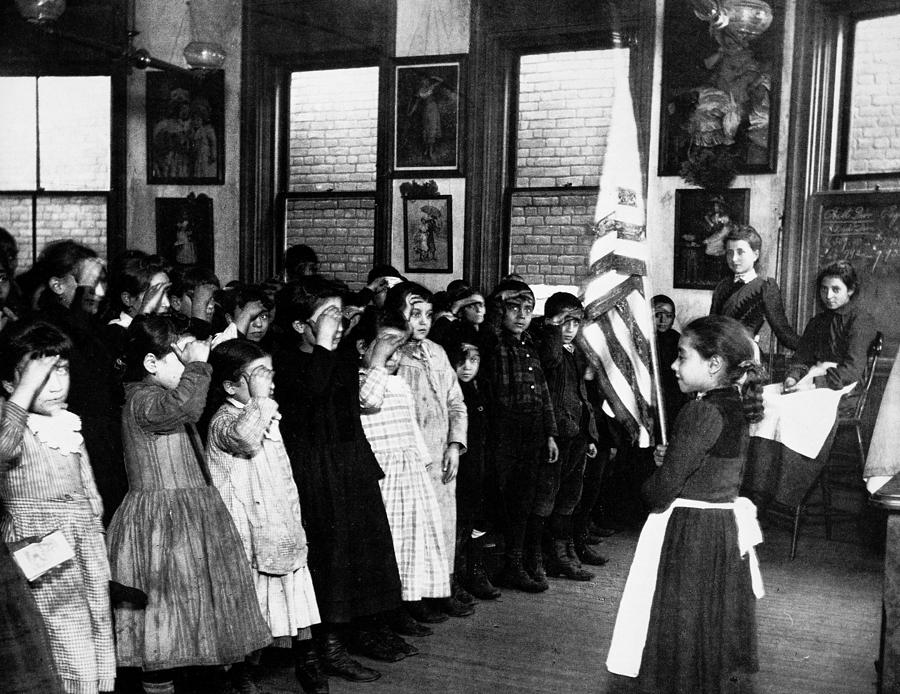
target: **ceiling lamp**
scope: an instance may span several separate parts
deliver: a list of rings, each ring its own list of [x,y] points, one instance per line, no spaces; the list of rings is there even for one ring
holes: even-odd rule
[[[41,23],[54,21],[60,17],[66,8],[66,4],[65,0],[16,0],[17,9],[22,17],[30,22],[37,23]]]
[[[729,26],[749,39],[757,37],[769,28],[773,20],[773,14],[771,6],[763,0],[723,0],[722,9],[729,19]]]
[[[187,0],[187,5],[192,39],[184,49],[183,54],[186,62],[192,69],[206,70],[221,69],[227,56],[227,52],[221,44],[213,40],[207,35],[212,32],[205,31],[209,17],[203,18],[202,8],[198,8],[196,4]]]

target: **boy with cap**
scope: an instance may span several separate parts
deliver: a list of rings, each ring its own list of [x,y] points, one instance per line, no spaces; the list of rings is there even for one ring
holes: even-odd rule
[[[543,519],[532,513],[536,494],[539,466],[557,464],[556,423],[550,394],[537,351],[528,332],[535,304],[534,294],[526,283],[516,280],[503,280],[490,296],[490,331],[485,337],[482,369],[494,392],[495,410],[493,451],[497,480],[505,518],[505,541],[506,565],[497,579],[500,585],[528,592],[540,592],[548,589],[542,556]]]

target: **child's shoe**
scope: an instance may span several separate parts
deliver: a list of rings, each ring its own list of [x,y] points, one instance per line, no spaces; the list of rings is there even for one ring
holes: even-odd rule
[[[458,618],[470,616],[474,613],[474,605],[470,604],[466,604],[461,602],[451,595],[451,596],[443,598],[429,599],[437,610],[449,616]]]
[[[327,674],[337,676],[352,682],[369,682],[379,679],[381,675],[378,671],[364,666],[350,657],[344,645],[335,633],[325,633],[321,649],[321,657],[324,669]]]
[[[403,636],[423,637],[433,634],[433,630],[427,626],[416,621],[404,607],[400,607],[393,611],[390,615],[388,621],[389,625],[394,632]]]
[[[608,559],[592,549],[588,545],[585,538],[582,537],[577,540],[571,541],[567,544],[567,552],[571,551],[577,559],[584,564],[595,566],[602,566],[607,563]]]
[[[430,624],[434,624],[443,622],[447,620],[447,615],[435,610],[423,600],[411,602],[406,602],[403,604],[413,619],[421,623]]]
[[[555,539],[552,546],[553,550],[552,557],[547,569],[547,573],[552,576],[562,576],[569,579],[579,581],[588,581],[594,578],[594,574],[584,569],[581,564],[576,555],[574,558],[568,554],[567,548],[571,541],[568,542],[564,539]],[[573,549],[574,554],[574,544]]]
[[[299,641],[295,640],[293,646],[296,678],[305,694],[328,694],[329,690],[328,680],[322,668],[314,643],[310,640]]]
[[[465,589],[456,579],[456,574],[455,572],[451,578],[451,589],[452,597],[459,602],[465,605],[474,605],[476,601],[472,594]]]
[[[497,583],[504,587],[511,588],[525,592],[534,593],[544,592],[547,588],[546,582],[544,586],[534,580],[525,570],[523,566],[521,553],[511,552],[507,559],[507,564],[497,577]]]
[[[466,578],[466,586],[469,592],[480,600],[493,600],[499,598],[501,593],[489,580],[483,561],[483,537],[471,540],[468,544],[468,574]]]

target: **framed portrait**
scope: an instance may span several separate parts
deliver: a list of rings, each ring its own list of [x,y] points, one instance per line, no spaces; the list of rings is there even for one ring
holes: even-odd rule
[[[403,197],[404,243],[405,272],[427,273],[451,272],[453,267],[452,210],[452,195],[435,195],[433,196],[415,196]]]
[[[725,260],[724,240],[730,223],[748,224],[750,189],[730,189],[720,192],[712,192],[701,189],[675,190],[674,261],[673,286],[677,288],[696,289],[713,289],[719,281],[730,273]]]
[[[776,164],[785,8],[785,0],[769,0],[771,22],[767,23],[765,15],[746,20],[746,25],[733,20],[724,29],[711,31],[709,23],[697,18],[690,2],[668,2],[665,7],[663,25],[662,93],[660,122],[659,175],[678,175],[687,163],[701,165],[713,158],[728,158],[737,174],[774,173]]]
[[[188,196],[180,198],[157,198],[155,202],[157,249],[157,253],[175,265],[180,266],[198,264],[214,270],[214,236],[212,199],[204,194],[196,195],[192,192]]]
[[[393,133],[393,171],[398,172],[415,172],[419,174],[462,174],[462,155],[464,87],[463,83],[465,55],[433,58],[424,57],[397,59],[394,72]]]
[[[161,71],[151,71],[146,74],[147,184],[224,184],[224,71],[218,70],[202,76],[184,76]]]

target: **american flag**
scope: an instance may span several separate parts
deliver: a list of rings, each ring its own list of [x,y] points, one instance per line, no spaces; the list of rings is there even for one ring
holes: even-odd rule
[[[590,274],[584,283],[585,325],[578,337],[590,359],[613,414],[626,428],[639,447],[651,446],[653,431],[655,333],[646,288],[646,227],[637,131],[628,78],[628,48],[614,48],[616,81],[611,118],[601,175],[593,228],[596,237],[590,253]]]

